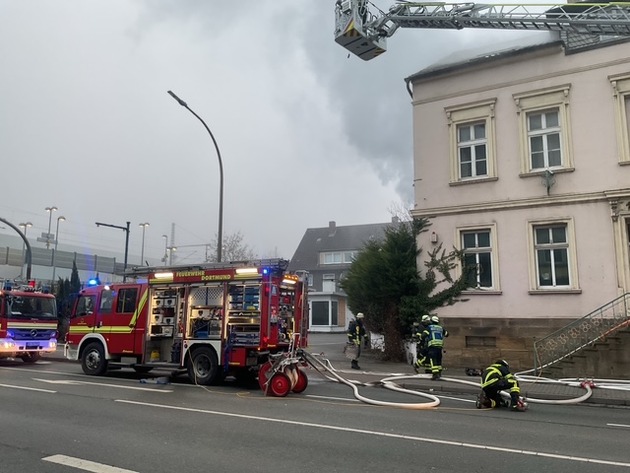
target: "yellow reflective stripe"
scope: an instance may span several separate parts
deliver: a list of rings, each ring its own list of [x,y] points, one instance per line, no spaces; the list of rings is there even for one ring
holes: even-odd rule
[[[489,377],[493,374],[497,373],[501,377],[501,373],[498,369],[493,366],[492,366],[487,369],[489,370],[485,377],[483,382],[482,384],[482,388],[488,386],[497,382],[500,378],[493,378],[489,379]]]
[[[139,317],[141,312],[144,308],[147,302],[148,298],[148,287],[144,287],[144,290],[141,296],[140,302],[139,303],[129,324],[130,329],[131,328],[135,327],[137,320]]]

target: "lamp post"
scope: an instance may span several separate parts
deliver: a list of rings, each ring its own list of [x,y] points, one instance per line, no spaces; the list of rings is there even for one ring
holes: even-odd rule
[[[52,214],[53,212],[58,210],[58,208],[54,206],[50,206],[52,207],[47,207],[46,206],[45,211],[49,212],[49,216],[48,231],[46,237],[46,248],[49,249],[50,245],[50,234],[51,228]]]
[[[31,227],[33,225],[30,221],[25,223],[20,223],[18,226],[22,229],[23,229],[24,236],[26,239],[27,229]],[[24,255],[26,243],[23,243],[22,256],[22,260],[23,262],[20,273],[20,277],[24,276],[23,275],[24,257]]]
[[[130,223],[128,220],[125,227],[109,224],[99,222],[95,222],[97,227],[101,226],[105,226],[113,228],[121,229],[121,230],[125,231],[126,237],[125,246],[124,261],[123,278],[123,282],[127,281],[126,280],[126,273],[128,257],[129,236],[130,230]]]
[[[164,256],[162,260],[164,262],[164,266],[168,265],[167,264],[168,258],[168,236],[165,234],[164,233],[161,237],[165,239],[165,251]]]
[[[172,96],[178,103],[194,115],[203,125],[209,134],[216,150],[219,166],[220,187],[219,194],[219,210],[217,242],[217,262],[221,262],[222,258],[222,244],[223,222],[223,205],[224,183],[223,166],[220,151],[216,141],[211,131],[202,118],[189,108],[186,102],[179,98],[176,94],[169,90],[168,94]]]
[[[145,233],[146,229],[150,224],[146,222],[144,223],[139,224],[140,227],[142,227],[142,237],[141,256],[141,266],[144,265],[144,258],[145,238]]]
[[[56,229],[55,236],[55,245],[53,253],[53,263],[52,282],[52,286],[53,288],[55,283],[56,265],[56,258],[58,245],[58,241],[59,223],[66,220],[64,216],[59,216],[57,219]]]

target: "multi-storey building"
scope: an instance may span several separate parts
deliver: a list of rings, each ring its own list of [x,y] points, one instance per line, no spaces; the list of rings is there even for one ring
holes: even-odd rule
[[[420,236],[419,246],[429,248],[441,243],[447,249],[453,246],[465,250],[465,260],[473,269],[470,276],[473,287],[465,293],[466,301],[438,310],[451,334],[447,342],[445,365],[477,366],[501,356],[513,360],[517,368],[532,367],[533,340],[589,313],[630,290],[630,42],[613,41],[572,52],[553,34],[514,45],[495,46],[493,51],[470,53],[432,66],[406,78],[413,97],[415,207],[411,212],[416,217],[431,217],[433,231]]]
[[[309,326],[311,332],[336,332],[345,331],[352,316],[347,303],[347,296],[340,286],[340,282],[349,268],[354,258],[368,240],[384,238],[384,231],[389,224],[374,224],[337,226],[335,221],[330,221],[328,227],[314,228],[307,229],[289,264],[289,271],[306,271],[308,276],[310,319]]]

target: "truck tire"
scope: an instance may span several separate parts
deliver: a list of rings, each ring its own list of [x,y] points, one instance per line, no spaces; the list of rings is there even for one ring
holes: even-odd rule
[[[34,352],[30,352],[25,354],[20,357],[25,363],[34,363],[41,359],[41,354]]]
[[[93,342],[88,344],[83,351],[81,358],[81,364],[83,372],[88,375],[99,376],[103,374],[107,371],[108,363],[105,357],[105,353],[102,344],[98,342]]]
[[[187,364],[187,371],[190,379],[194,384],[203,385],[211,385],[218,377],[218,371],[219,371],[217,355],[213,348],[205,346],[195,348]]]

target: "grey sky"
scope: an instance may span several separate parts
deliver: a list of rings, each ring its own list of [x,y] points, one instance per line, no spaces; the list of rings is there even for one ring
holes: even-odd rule
[[[402,79],[459,49],[498,38],[490,33],[422,30],[400,30],[389,42],[388,52],[369,63],[351,56],[334,42],[334,0],[136,0],[56,0],[0,0],[0,91],[0,154],[2,165],[0,216],[16,224],[31,220],[30,237],[48,230],[47,205],[60,208],[53,216],[53,232],[58,215],[67,217],[60,225],[59,244],[123,252],[124,232],[95,226],[96,221],[123,226],[131,221],[130,263],[138,263],[142,232],[137,224],[147,221],[145,256],[159,259],[164,251],[163,233],[169,236],[174,222],[176,246],[204,244],[216,238],[218,216],[218,164],[213,144],[199,121],[166,94],[170,88],[204,119],[216,137],[223,159],[225,176],[224,235],[240,231],[248,244],[262,257],[291,257],[307,227],[326,226],[331,219],[342,225],[388,222],[392,205],[412,202],[411,104]],[[204,248],[189,247],[177,253],[183,263],[202,260]],[[394,2],[375,2],[385,9]]]

